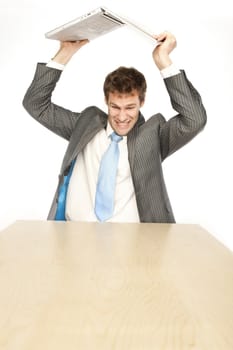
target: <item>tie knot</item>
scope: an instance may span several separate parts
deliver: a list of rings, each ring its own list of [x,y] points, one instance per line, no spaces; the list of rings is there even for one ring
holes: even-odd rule
[[[123,139],[123,138],[124,137],[120,136],[114,132],[110,135],[112,141],[117,142],[117,143]]]

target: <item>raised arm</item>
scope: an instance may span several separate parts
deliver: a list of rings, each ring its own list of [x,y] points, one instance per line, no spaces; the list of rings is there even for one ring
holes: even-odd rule
[[[76,41],[72,42],[68,41],[60,42],[60,47],[58,51],[52,60],[55,62],[60,63],[58,64],[66,65],[77,51],[83,46],[89,42],[88,40],[79,40],[81,41]]]
[[[70,137],[79,114],[71,111],[55,104],[51,100],[53,92],[60,77],[62,71],[59,69],[49,67],[42,63],[38,63],[36,71],[33,80],[26,93],[23,100],[23,105],[30,115],[43,125],[58,135],[68,140]],[[67,64],[73,55],[84,45],[89,41],[84,40],[83,41],[71,42],[60,42],[60,48],[52,60],[55,63],[62,65]]]
[[[164,79],[165,84],[170,98],[172,107],[178,113],[174,117],[161,124],[160,133],[160,139],[162,158],[164,159],[187,143],[197,135],[205,126],[207,118],[205,109],[202,103],[201,96],[191,83],[187,78],[183,70],[179,71]],[[171,59],[170,54],[176,46],[176,38],[170,32],[165,32],[154,37],[161,43],[156,46],[153,52],[153,58],[156,65],[160,71],[167,70],[173,63]]]

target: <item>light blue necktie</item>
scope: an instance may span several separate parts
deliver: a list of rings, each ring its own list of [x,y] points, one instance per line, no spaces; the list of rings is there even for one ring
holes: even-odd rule
[[[95,204],[95,213],[99,221],[105,221],[111,217],[113,213],[114,207],[114,200],[115,192],[116,178],[119,156],[119,150],[118,143],[123,137],[118,135],[114,132],[110,135],[111,139],[111,142],[107,150],[104,154],[101,161],[99,171],[96,191]]]

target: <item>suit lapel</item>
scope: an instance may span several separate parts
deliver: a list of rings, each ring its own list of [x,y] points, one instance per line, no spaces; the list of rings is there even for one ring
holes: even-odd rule
[[[100,130],[106,127],[107,123],[107,115],[99,109],[95,114],[86,112],[88,113],[81,119],[79,119],[77,126],[74,131],[71,138],[62,164],[61,173],[63,173],[70,164],[90,141]]]
[[[145,123],[145,120],[143,116],[140,111],[139,117],[137,122],[133,128],[129,133],[127,137],[128,153],[128,157],[131,170],[131,173],[133,173],[135,156],[136,145],[136,141],[139,133],[139,126]]]

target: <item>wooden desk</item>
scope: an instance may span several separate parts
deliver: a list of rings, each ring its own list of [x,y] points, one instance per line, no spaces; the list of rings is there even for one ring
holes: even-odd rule
[[[35,222],[19,221],[0,233],[0,350],[156,350],[233,350],[233,254],[208,233],[198,225],[158,224],[118,224]]]

